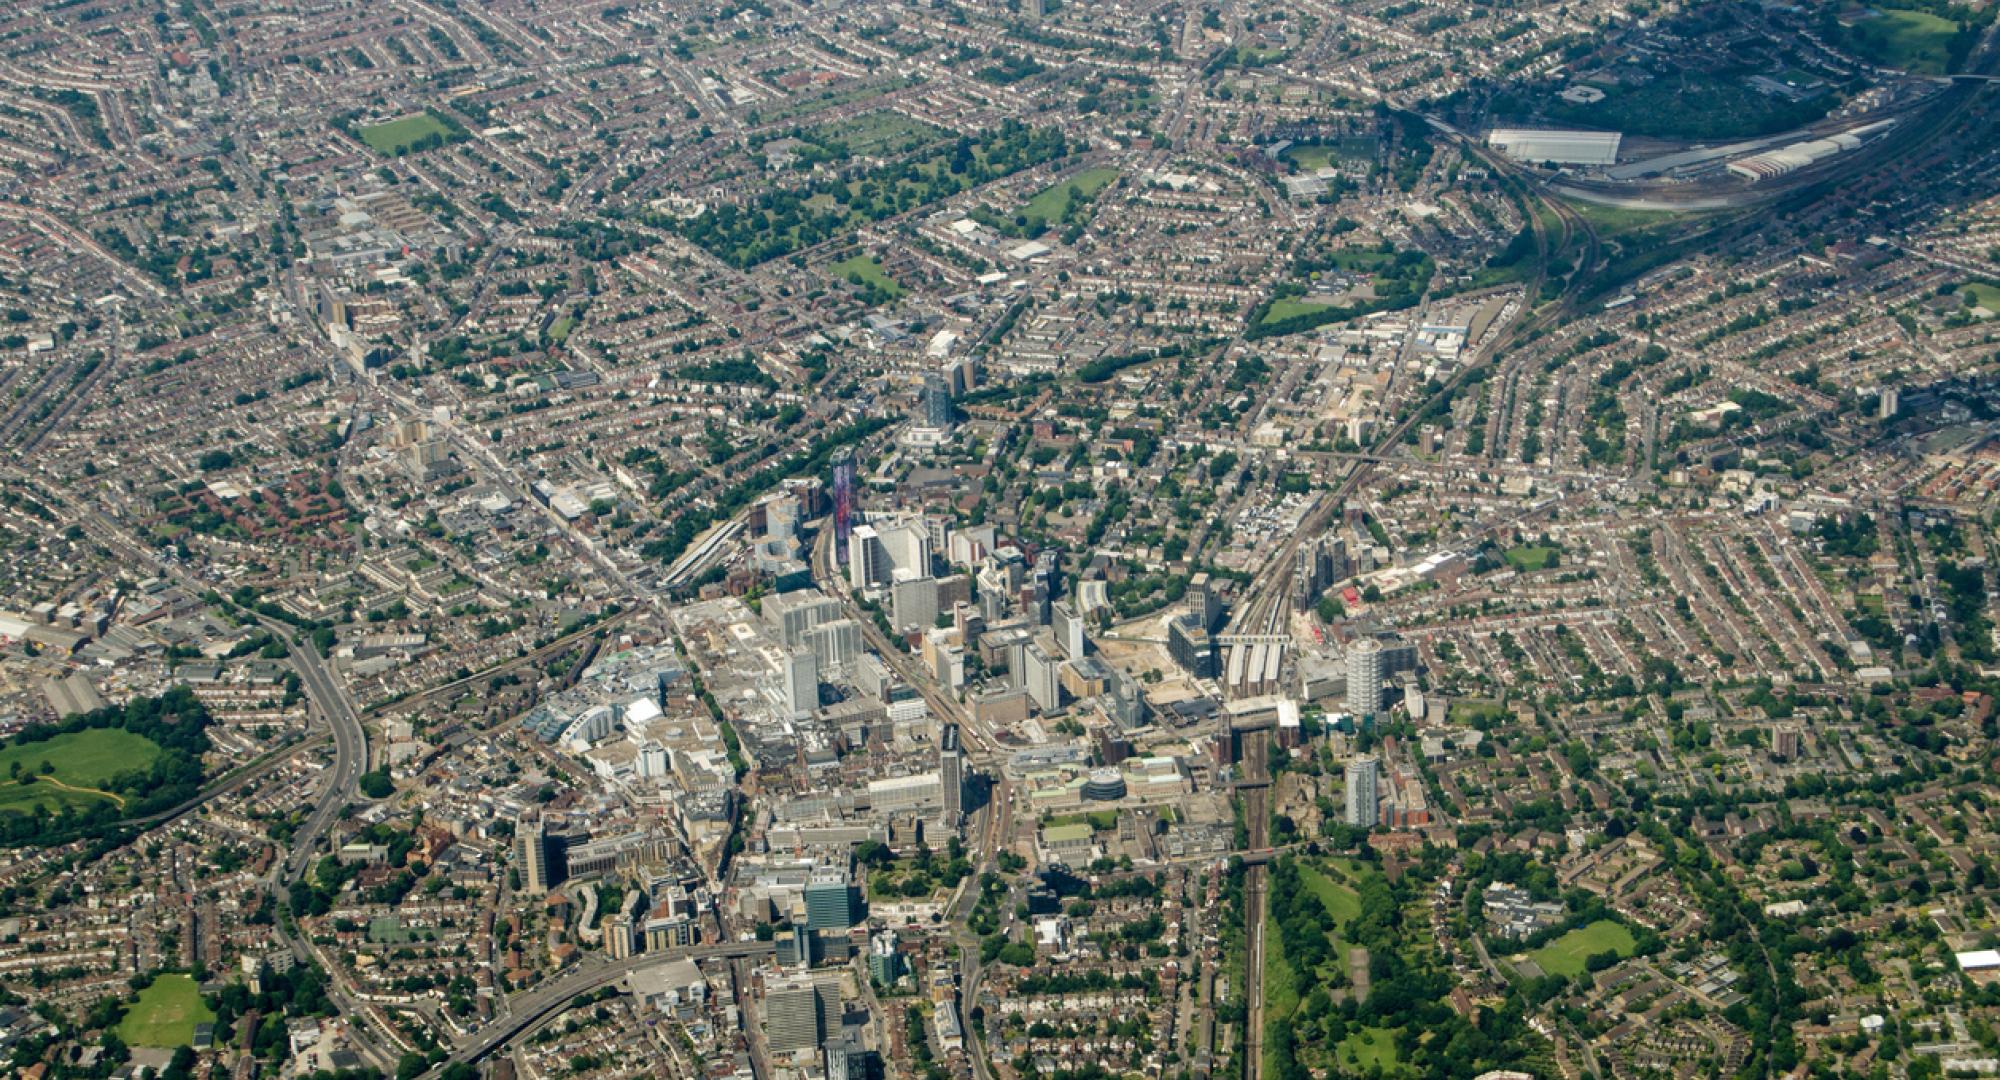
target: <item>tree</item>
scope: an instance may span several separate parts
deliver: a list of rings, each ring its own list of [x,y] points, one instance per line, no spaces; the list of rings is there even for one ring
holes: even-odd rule
[[[365,773],[359,779],[359,787],[362,793],[370,798],[377,799],[388,798],[394,791],[394,786],[386,766],[378,770]]]

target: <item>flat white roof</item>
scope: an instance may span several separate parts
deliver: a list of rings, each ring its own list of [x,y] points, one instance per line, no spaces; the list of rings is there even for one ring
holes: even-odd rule
[[[1622,136],[1619,132],[1495,128],[1488,134],[1487,143],[1518,160],[1534,162],[1548,161],[1565,164],[1607,165],[1615,163]]]
[[[1986,969],[2000,967],[2000,950],[1989,949],[1956,953],[1956,958],[1962,970]]]

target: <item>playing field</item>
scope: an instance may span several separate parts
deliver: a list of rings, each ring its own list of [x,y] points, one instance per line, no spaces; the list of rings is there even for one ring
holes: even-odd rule
[[[1523,571],[1533,571],[1543,569],[1556,561],[1559,553],[1555,547],[1536,545],[1520,545],[1509,549],[1504,554],[1505,561],[1516,569]]]
[[[1483,719],[1489,722],[1500,721],[1510,714],[1497,702],[1472,699],[1463,699],[1451,702],[1448,712],[1448,719],[1451,724],[1461,726],[1476,726],[1478,722]]]
[[[846,281],[851,275],[859,277],[863,282],[874,286],[894,297],[902,296],[907,290],[888,275],[882,264],[871,256],[863,254],[854,256],[831,265],[830,270],[836,277]]]
[[[1313,172],[1321,168],[1342,163],[1365,165],[1373,161],[1379,151],[1374,137],[1359,137],[1349,136],[1327,144],[1297,144],[1286,149],[1283,156],[1299,165],[1302,170]]]
[[[191,976],[180,974],[161,974],[140,994],[138,1002],[131,1007],[117,1029],[121,1038],[129,1045],[146,1047],[169,1048],[191,1044],[196,1024],[213,1022],[216,1015],[202,999],[197,985]]]
[[[389,122],[358,128],[359,137],[372,149],[387,156],[406,153],[420,142],[432,136],[442,140],[451,137],[451,130],[437,118],[427,113],[418,113]]]
[[[1970,297],[1973,305],[1986,308],[1991,311],[2000,312],[2000,285],[1983,282],[1971,282],[1961,288],[1961,295]]]
[[[1957,31],[1957,25],[1931,13],[1884,7],[1875,15],[1858,21],[1848,29],[1848,37],[1856,49],[1879,63],[1918,74],[1944,75],[1950,66],[1950,44]]]
[[[1264,323],[1277,323],[1296,316],[1309,314],[1325,309],[1328,305],[1323,303],[1289,298],[1283,298],[1272,302],[1260,321]]]
[[[122,772],[147,769],[160,754],[159,746],[141,736],[117,729],[90,729],[61,735],[47,741],[10,745],[0,750],[0,811],[28,812],[38,803],[53,813],[65,806],[84,807],[103,801],[121,802],[117,796],[99,790],[102,784]],[[53,769],[44,776],[41,766],[45,761]],[[14,777],[32,780],[24,785]]]
[[[1072,205],[1072,188],[1085,199],[1095,195],[1120,175],[1115,169],[1101,167],[1088,169],[1068,177],[1038,194],[1026,204],[1022,212],[1027,218],[1045,223],[1061,221]]]
[[[1530,954],[1530,958],[1549,974],[1572,976],[1585,972],[1587,957],[1613,950],[1622,957],[1629,957],[1636,950],[1636,943],[1629,929],[1619,923],[1609,920],[1600,920],[1569,932]]]

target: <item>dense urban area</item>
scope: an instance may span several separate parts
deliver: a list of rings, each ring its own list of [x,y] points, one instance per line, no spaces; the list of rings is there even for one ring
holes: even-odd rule
[[[2000,0],[10,0],[0,22],[0,1074],[27,1080],[596,1080],[1621,1080],[2000,1076],[2000,84]]]

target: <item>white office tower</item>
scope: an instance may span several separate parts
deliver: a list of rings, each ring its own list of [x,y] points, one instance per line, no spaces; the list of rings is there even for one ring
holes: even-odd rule
[[[519,867],[520,887],[525,894],[532,896],[546,894],[552,884],[550,875],[544,821],[537,816],[516,821],[516,838]]]
[[[887,583],[894,568],[887,550],[874,526],[869,524],[861,524],[853,527],[849,537],[848,567],[851,587],[859,592],[878,588]]]
[[[819,682],[817,657],[812,650],[801,648],[786,653],[781,665],[788,718],[795,721],[809,718],[819,705]]]
[[[1069,660],[1083,659],[1087,648],[1084,619],[1074,611],[1069,603],[1058,601],[1051,605],[1051,624],[1056,636],[1058,646]]]
[[[860,624],[853,619],[843,618],[821,623],[806,632],[805,641],[817,658],[821,671],[846,672],[855,664],[864,649]]]
[[[1378,821],[1378,763],[1376,758],[1365,756],[1351,761],[1345,769],[1345,820],[1348,825],[1361,828],[1372,828]]]
[[[1044,713],[1054,712],[1061,707],[1060,662],[1047,651],[1040,642],[1032,642],[1025,649],[1025,683],[1029,696]]]
[[[964,784],[964,758],[960,741],[960,732],[957,724],[941,724],[938,743],[939,755],[939,775],[945,823],[956,828],[963,816]]]
[[[850,585],[860,592],[889,586],[897,570],[908,570],[919,576],[930,576],[932,541],[929,526],[920,518],[907,518],[896,521],[880,521],[855,526],[849,538],[849,563]]]
[[[909,517],[895,522],[876,525],[877,535],[895,569],[910,569],[923,576],[929,576],[932,569],[933,538],[930,524],[920,517]]]
[[[648,742],[641,747],[637,756],[637,768],[640,778],[657,780],[666,778],[671,773],[671,758],[668,750],[660,744]]]
[[[770,498],[765,505],[765,536],[775,539],[788,540],[796,536],[800,515],[800,504],[796,495],[782,494]]]
[[[813,979],[802,973],[772,980],[765,996],[765,1032],[770,1051],[777,1056],[818,1049],[822,1041],[820,992]]]
[[[814,590],[801,590],[765,596],[760,603],[762,619],[778,631],[786,647],[795,647],[805,643],[810,632],[817,627],[844,617],[839,601]]]
[[[899,567],[894,571],[891,592],[891,618],[897,630],[921,629],[933,627],[938,615],[938,583],[934,578],[905,567]]]
[[[1381,709],[1384,674],[1383,646],[1379,641],[1371,637],[1358,639],[1350,645],[1347,655],[1348,679],[1346,693],[1346,702],[1349,711],[1360,717],[1372,716]]]

